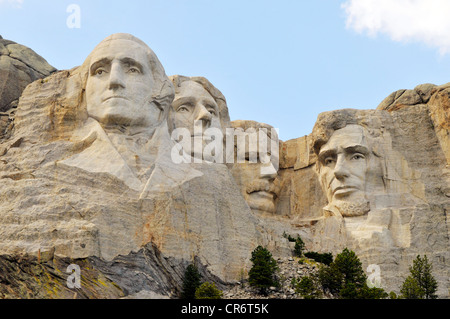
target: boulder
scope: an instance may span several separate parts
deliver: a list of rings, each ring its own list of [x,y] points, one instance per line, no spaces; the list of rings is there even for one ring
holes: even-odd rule
[[[46,62],[47,61],[29,48],[20,44],[4,39],[0,39],[0,112],[4,112],[10,109],[16,100],[16,103],[25,87],[33,81],[44,78],[57,70]]]

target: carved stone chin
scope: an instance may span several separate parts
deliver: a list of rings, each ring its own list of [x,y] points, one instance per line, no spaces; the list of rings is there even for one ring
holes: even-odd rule
[[[343,217],[353,217],[366,215],[370,210],[370,202],[365,199],[359,199],[361,200],[347,201],[340,201],[338,200],[333,202],[331,205],[335,207],[340,213]]]

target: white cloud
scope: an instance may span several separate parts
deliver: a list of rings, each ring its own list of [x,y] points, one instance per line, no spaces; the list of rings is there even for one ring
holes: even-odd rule
[[[12,7],[21,8],[24,0],[0,0],[0,5],[8,4],[14,6]]]
[[[441,54],[450,53],[450,0],[347,0],[341,6],[345,10],[347,17],[346,24],[347,28],[352,29],[359,33],[366,33],[370,36],[375,36],[379,33],[387,34],[392,40],[400,42],[422,42],[429,46],[437,48]]]

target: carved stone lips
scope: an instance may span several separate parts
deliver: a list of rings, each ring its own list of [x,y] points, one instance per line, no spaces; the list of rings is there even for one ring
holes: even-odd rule
[[[340,187],[336,187],[333,191],[333,195],[342,195],[357,190],[357,188],[352,186],[338,186]]]
[[[269,200],[273,200],[275,194],[273,192],[269,192],[264,190],[261,190],[259,191],[256,190],[253,192],[249,194],[254,194],[258,196],[259,197],[269,199]]]
[[[250,194],[257,193],[259,194],[273,197],[276,194],[270,186],[271,185],[265,185],[267,186],[254,187],[247,190],[247,193]]]
[[[103,100],[103,102],[107,101],[111,99],[123,99],[127,100],[129,99],[123,96],[111,96],[106,98]]]

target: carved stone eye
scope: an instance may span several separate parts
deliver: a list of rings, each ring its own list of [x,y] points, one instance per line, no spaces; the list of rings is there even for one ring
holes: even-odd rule
[[[207,108],[207,109],[211,115],[216,116],[217,114],[214,108],[212,107],[211,107]]]
[[[179,107],[178,106],[177,112],[183,113],[185,112],[189,112],[189,108],[187,106],[183,105]]]
[[[365,158],[365,156],[363,154],[357,153],[358,154],[354,154],[351,158],[353,160],[360,160]]]
[[[95,75],[102,75],[105,71],[106,70],[100,68],[95,71]]]
[[[334,164],[335,161],[334,158],[330,157],[326,157],[328,158],[325,158],[324,163],[326,166],[330,166],[330,165]]]

